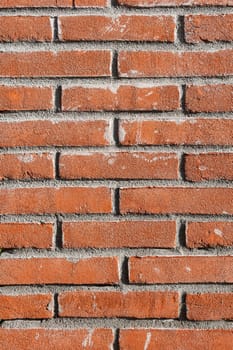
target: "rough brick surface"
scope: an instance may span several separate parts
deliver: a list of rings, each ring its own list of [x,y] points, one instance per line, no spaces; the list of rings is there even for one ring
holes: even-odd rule
[[[215,247],[220,246],[224,247],[233,246],[233,222],[222,222],[218,221],[216,222],[189,222],[187,226],[186,233],[186,245],[190,248]]]
[[[84,222],[65,222],[63,225],[63,235],[64,247],[69,248],[118,248],[129,247],[133,248],[146,247],[152,247],[170,248],[175,247],[176,226],[175,221],[120,221],[118,222],[114,221],[108,222],[86,221]]]
[[[233,234],[233,0],[0,0],[0,288],[0,350],[108,350],[232,350],[233,338],[232,326]]]
[[[61,37],[63,41],[137,41],[149,41],[172,42],[174,41],[175,25],[174,18],[170,16],[131,16],[123,15],[115,18],[104,16],[89,16],[61,17],[59,18]]]
[[[117,292],[93,292],[80,291],[76,292],[65,292],[60,294],[59,303],[60,310],[59,315],[63,317],[71,316],[69,317],[119,317],[144,318],[177,318],[178,316],[179,295],[175,292],[129,292],[125,293]],[[166,308],[162,307],[166,303]]]
[[[34,284],[116,284],[119,278],[118,273],[118,263],[117,258],[107,257],[95,257],[97,258],[78,259],[49,258],[13,259],[1,259],[0,262],[1,269],[0,284],[12,285],[29,284],[27,285]]]
[[[120,111],[143,111],[154,110],[159,111],[163,110],[167,111],[179,109],[179,89],[175,86],[148,87],[144,88],[136,86],[126,85],[124,86],[120,86],[116,89],[94,87],[96,88],[80,87],[68,88],[63,91],[62,98],[62,107],[64,111]]]
[[[0,223],[0,247],[3,248],[51,248],[53,244],[53,224],[47,223],[16,223]]]

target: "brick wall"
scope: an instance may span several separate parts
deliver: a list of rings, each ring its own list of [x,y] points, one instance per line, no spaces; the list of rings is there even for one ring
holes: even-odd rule
[[[0,350],[58,349],[133,350],[233,350],[233,344],[233,148],[233,49],[233,0],[121,0],[110,3],[106,0],[0,0],[0,11],[0,220]]]

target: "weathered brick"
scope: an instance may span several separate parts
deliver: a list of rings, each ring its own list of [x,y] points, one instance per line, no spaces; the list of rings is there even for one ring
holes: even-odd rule
[[[31,247],[36,248],[51,248],[53,245],[53,223],[19,223],[15,222],[13,223],[0,223],[0,248],[29,248]]]
[[[194,181],[217,180],[233,180],[233,153],[207,153],[205,154],[189,154],[185,155],[185,178],[189,181]]]
[[[169,283],[233,283],[233,257],[229,256],[174,256],[160,256],[138,257],[129,257],[129,279],[130,283],[136,283],[141,284],[145,283],[149,284],[160,283],[158,284]]]
[[[161,121],[152,120],[140,121],[132,121],[124,120],[120,121],[120,129],[119,133],[120,143],[123,145],[195,145],[193,146],[202,145],[233,145],[233,121],[229,119],[219,119],[213,118],[209,119],[195,118],[189,118],[182,121],[163,120]]]
[[[219,221],[215,222],[189,222],[186,231],[186,244],[188,248],[196,248],[215,247],[220,246],[224,247],[233,246],[233,222],[222,222]]]
[[[111,189],[104,187],[93,188],[83,187],[58,187],[54,188],[44,187],[35,187],[31,188],[6,188],[0,190],[1,214],[23,214],[64,213],[110,213],[112,209],[111,196]]]
[[[55,177],[54,160],[54,155],[47,153],[19,153],[17,154],[0,154],[0,180],[13,179],[52,179]]]
[[[2,0],[0,6],[0,8],[17,8],[26,7],[24,8],[31,7],[72,7],[72,0]]]
[[[63,222],[63,240],[65,248],[120,248],[124,247],[135,248],[147,247],[174,248],[175,246],[176,232],[176,225],[175,221],[112,221],[108,222],[100,221],[87,221],[81,222]]]
[[[97,257],[81,259],[77,260],[78,259],[53,258],[49,258],[7,259],[0,259],[0,265],[1,269],[0,282],[1,285],[19,285],[23,284],[27,285],[36,284],[110,284],[117,284],[119,280],[118,271],[118,261],[116,257]]]
[[[52,28],[50,18],[45,16],[41,17],[31,16],[0,16],[0,42],[6,42],[29,41],[37,41],[35,42],[52,41]]]
[[[233,330],[231,329],[185,329],[145,329],[120,329],[120,350],[138,350],[145,349],[145,345],[147,350],[162,349],[170,350],[181,349],[185,346],[186,349],[193,350],[208,350],[212,349],[217,350],[232,350],[233,334]]]
[[[154,52],[146,51],[122,51],[119,55],[119,72],[121,77],[128,77],[132,78],[141,77],[181,77],[204,76],[222,76],[231,75],[233,72],[233,50],[220,50],[222,51],[208,52],[204,51],[194,52],[172,52],[158,51]]]
[[[62,51],[58,52],[46,51],[38,51],[36,52],[14,52],[0,53],[0,76],[3,77],[92,77],[111,76],[111,51]]]
[[[233,0],[118,0],[119,5],[124,5],[132,7],[155,7],[160,6],[158,7],[165,6],[169,7],[184,6],[189,6],[187,7],[196,6],[233,6]]]
[[[53,294],[43,294],[21,295],[10,295],[0,294],[0,316],[1,320],[20,319],[40,319],[44,318],[48,319],[53,317]]]
[[[233,188],[199,188],[177,187],[142,187],[140,188],[127,188],[121,189],[120,194],[121,201],[120,206],[120,211],[122,214],[131,213],[140,213],[163,214],[173,213],[182,214],[233,214]]]
[[[6,86],[0,85],[0,111],[15,111],[19,110],[19,111],[42,110],[51,110],[53,106],[53,93],[52,88],[46,87],[35,87],[17,86],[19,87],[11,86]],[[2,60],[2,66],[4,63]]]
[[[60,38],[64,41],[151,41],[170,42],[174,42],[175,34],[175,22],[172,16],[145,16],[138,15],[134,16],[130,15],[121,15],[116,17],[102,16],[65,16],[59,18],[60,32]]]
[[[140,152],[135,152],[131,153],[127,152],[101,153],[94,152],[90,153],[78,154],[73,155],[67,154],[61,154],[59,172],[61,178],[68,179],[86,178],[91,179],[157,179],[178,179],[178,158],[176,154],[172,153]]]
[[[58,299],[59,307],[59,317],[105,317],[112,318],[116,317],[145,318],[177,318],[179,310],[179,294],[176,292],[154,292],[148,291],[138,292],[130,292],[124,293],[120,292],[88,291],[79,291],[75,292],[65,292],[60,294]]]
[[[65,111],[122,111],[145,111],[150,110],[167,111],[179,109],[180,104],[179,101],[179,91],[177,86],[167,86],[141,87],[127,85],[123,85],[113,90],[111,88],[87,87],[83,87],[81,86],[64,89],[62,95],[62,109]]]
[[[84,349],[89,350],[99,349],[104,350],[108,350],[112,348],[114,340],[113,330],[105,328],[103,329],[98,328],[92,329],[86,329],[82,328],[78,329],[46,329],[40,328],[24,329],[0,328],[0,349],[6,349],[23,350],[29,350],[33,349],[37,350],[42,349],[55,350],[74,350],[72,349],[80,350]]]
[[[212,320],[233,320],[233,293],[204,293],[202,294],[187,294],[186,298],[187,312],[187,319],[197,321]]]
[[[0,122],[1,135],[0,142],[0,147],[41,146],[102,146],[109,145],[109,141],[110,129],[109,122],[103,120],[69,121],[30,120],[26,120],[28,121]]]
[[[219,15],[189,15],[185,17],[185,39],[187,43],[212,42],[219,41],[223,41],[228,42],[233,41],[233,14],[221,14]]]
[[[229,112],[233,111],[233,85],[218,84],[220,85],[214,85],[192,86],[188,86],[186,89],[186,99],[185,104],[187,111],[194,112]]]
[[[75,7],[107,7],[108,3],[108,0],[75,0]]]

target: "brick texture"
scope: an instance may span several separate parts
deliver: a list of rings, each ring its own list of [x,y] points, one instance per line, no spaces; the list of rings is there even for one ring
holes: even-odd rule
[[[233,323],[233,125],[233,0],[0,0],[0,324],[0,350],[110,350],[233,350]]]

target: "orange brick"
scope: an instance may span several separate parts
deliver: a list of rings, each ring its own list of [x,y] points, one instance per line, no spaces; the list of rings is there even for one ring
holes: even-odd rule
[[[63,222],[63,240],[65,248],[116,248],[127,247],[134,248],[149,247],[174,248],[175,246],[176,230],[176,225],[175,221],[112,221],[108,222],[88,221],[82,222]]]
[[[149,284],[160,283],[158,284],[169,283],[233,283],[233,257],[229,256],[168,256],[130,257],[129,260],[129,279],[130,283],[136,283],[141,284],[145,283]]]
[[[53,294],[46,294],[24,295],[10,295],[0,294],[0,316],[1,320],[20,319],[40,319],[44,318],[48,319],[53,317]]]
[[[212,320],[233,320],[233,293],[204,293],[202,294],[189,294],[186,296],[187,312],[187,319],[197,321]]]
[[[187,111],[194,112],[229,112],[233,111],[233,85],[218,84],[220,85],[193,86],[188,86],[186,90],[186,103],[185,101]]]
[[[2,0],[0,6],[0,8],[9,8],[32,7],[72,7],[72,0]]]
[[[185,178],[189,181],[194,181],[217,180],[233,180],[233,153],[207,153],[205,154],[190,154],[185,156]]]
[[[51,110],[53,106],[53,92],[51,88],[47,87],[32,87],[20,86],[16,87],[10,86],[6,86],[0,85],[0,111],[15,111],[19,110],[19,111],[42,110]],[[4,62],[1,63],[4,64]]]
[[[229,329],[191,329],[145,329],[120,329],[120,350],[140,350],[144,348],[146,343],[148,350],[159,349],[164,349],[168,350],[181,349],[185,345],[186,348],[190,350],[208,350],[212,349],[217,350],[232,350],[233,334],[233,330]]]
[[[121,77],[172,77],[213,76],[220,76],[231,75],[233,72],[233,50],[220,50],[222,51],[210,52],[203,51],[197,52],[170,52],[158,51],[154,52],[146,51],[122,51],[119,55],[119,71]]]
[[[0,248],[29,248],[31,247],[36,248],[51,248],[53,245],[53,223],[20,223],[14,222],[16,223],[0,223]]]
[[[43,42],[44,41],[52,41],[52,28],[49,16],[48,17],[24,16],[0,16],[0,41],[6,42],[29,41]]]
[[[67,16],[59,18],[60,30],[61,34],[60,36],[63,41],[140,41],[151,41],[170,42],[174,42],[175,26],[174,18],[170,16],[143,16],[139,15],[135,16],[129,15],[121,15],[113,18],[106,16]]]
[[[36,52],[23,52],[0,53],[0,76],[5,77],[92,77],[111,76],[111,55],[110,51],[63,51],[55,53],[51,51],[38,51]]]
[[[140,188],[125,188],[120,191],[120,199],[121,197],[120,210],[121,214],[132,213],[137,213],[166,214],[170,213],[185,214],[233,214],[233,189],[229,188],[209,188],[161,187],[142,187]]]
[[[62,258],[53,258],[49,258],[7,259],[1,259],[0,262],[1,271],[0,282],[1,285],[19,285],[23,284],[27,285],[38,284],[108,284],[117,284],[119,280],[118,271],[118,260],[114,257],[97,257],[74,260]]]
[[[158,7],[165,6],[171,7],[182,6],[190,6],[188,7],[195,6],[232,6],[233,4],[233,0],[118,0],[119,5],[124,5],[132,7],[155,7],[160,6]]]
[[[3,349],[28,350],[33,349],[62,350],[82,350],[84,347],[88,350],[100,349],[103,350],[108,350],[112,348],[114,340],[113,329],[102,329],[98,328],[92,329],[45,329],[41,328],[23,329],[2,328],[0,331],[0,348]]]
[[[53,188],[39,187],[37,188],[9,188],[0,190],[0,202],[3,203],[1,210],[1,214],[26,214],[61,213],[110,213],[112,209],[111,196],[111,191],[109,188],[101,187],[97,188],[79,187],[59,187]]]
[[[122,179],[178,179],[178,158],[176,154],[169,153],[141,152],[135,152],[131,153],[127,152],[103,153],[92,152],[92,153],[77,154],[73,155],[66,154],[62,154],[60,158],[60,174],[61,178],[68,179],[86,178],[91,179],[113,179],[117,178]]]
[[[189,15],[185,17],[185,38],[186,42],[191,43],[208,42],[223,41],[227,42],[233,41],[233,14],[221,14],[219,15]]]
[[[54,154],[42,153],[37,154],[35,153],[19,153],[17,154],[0,154],[0,180],[11,179],[39,179],[43,178],[48,179],[52,179],[55,177],[54,162]]]
[[[109,144],[108,134],[110,134],[110,129],[109,122],[103,120],[69,121],[60,121],[38,120],[28,120],[28,121],[0,122],[1,135],[0,142],[0,147],[35,146],[104,146]]]
[[[233,222],[223,222],[217,221],[219,222],[189,222],[186,231],[186,243],[187,247],[192,248],[204,248],[221,246],[224,247],[233,246]]]
[[[141,121],[130,121],[124,120],[120,121],[120,130],[119,134],[120,138],[120,143],[123,145],[188,145],[233,145],[233,121],[228,119],[217,119],[213,118],[209,119],[195,118],[197,119],[189,118],[187,120],[181,121],[173,121],[169,120],[157,121],[153,120]]]
[[[59,317],[106,317],[111,318],[116,317],[145,318],[177,318],[179,309],[179,296],[177,292],[152,292],[148,291],[140,292],[129,292],[125,293],[119,292],[106,292],[79,291],[75,292],[64,292],[59,295]]]
[[[62,109],[65,111],[119,111],[133,111],[162,110],[166,111],[179,109],[179,91],[177,86],[160,86],[143,88],[129,85],[122,86],[119,86],[116,90],[112,90],[109,88],[100,88],[96,87],[94,88],[82,87],[82,86],[64,89],[62,96]]]

